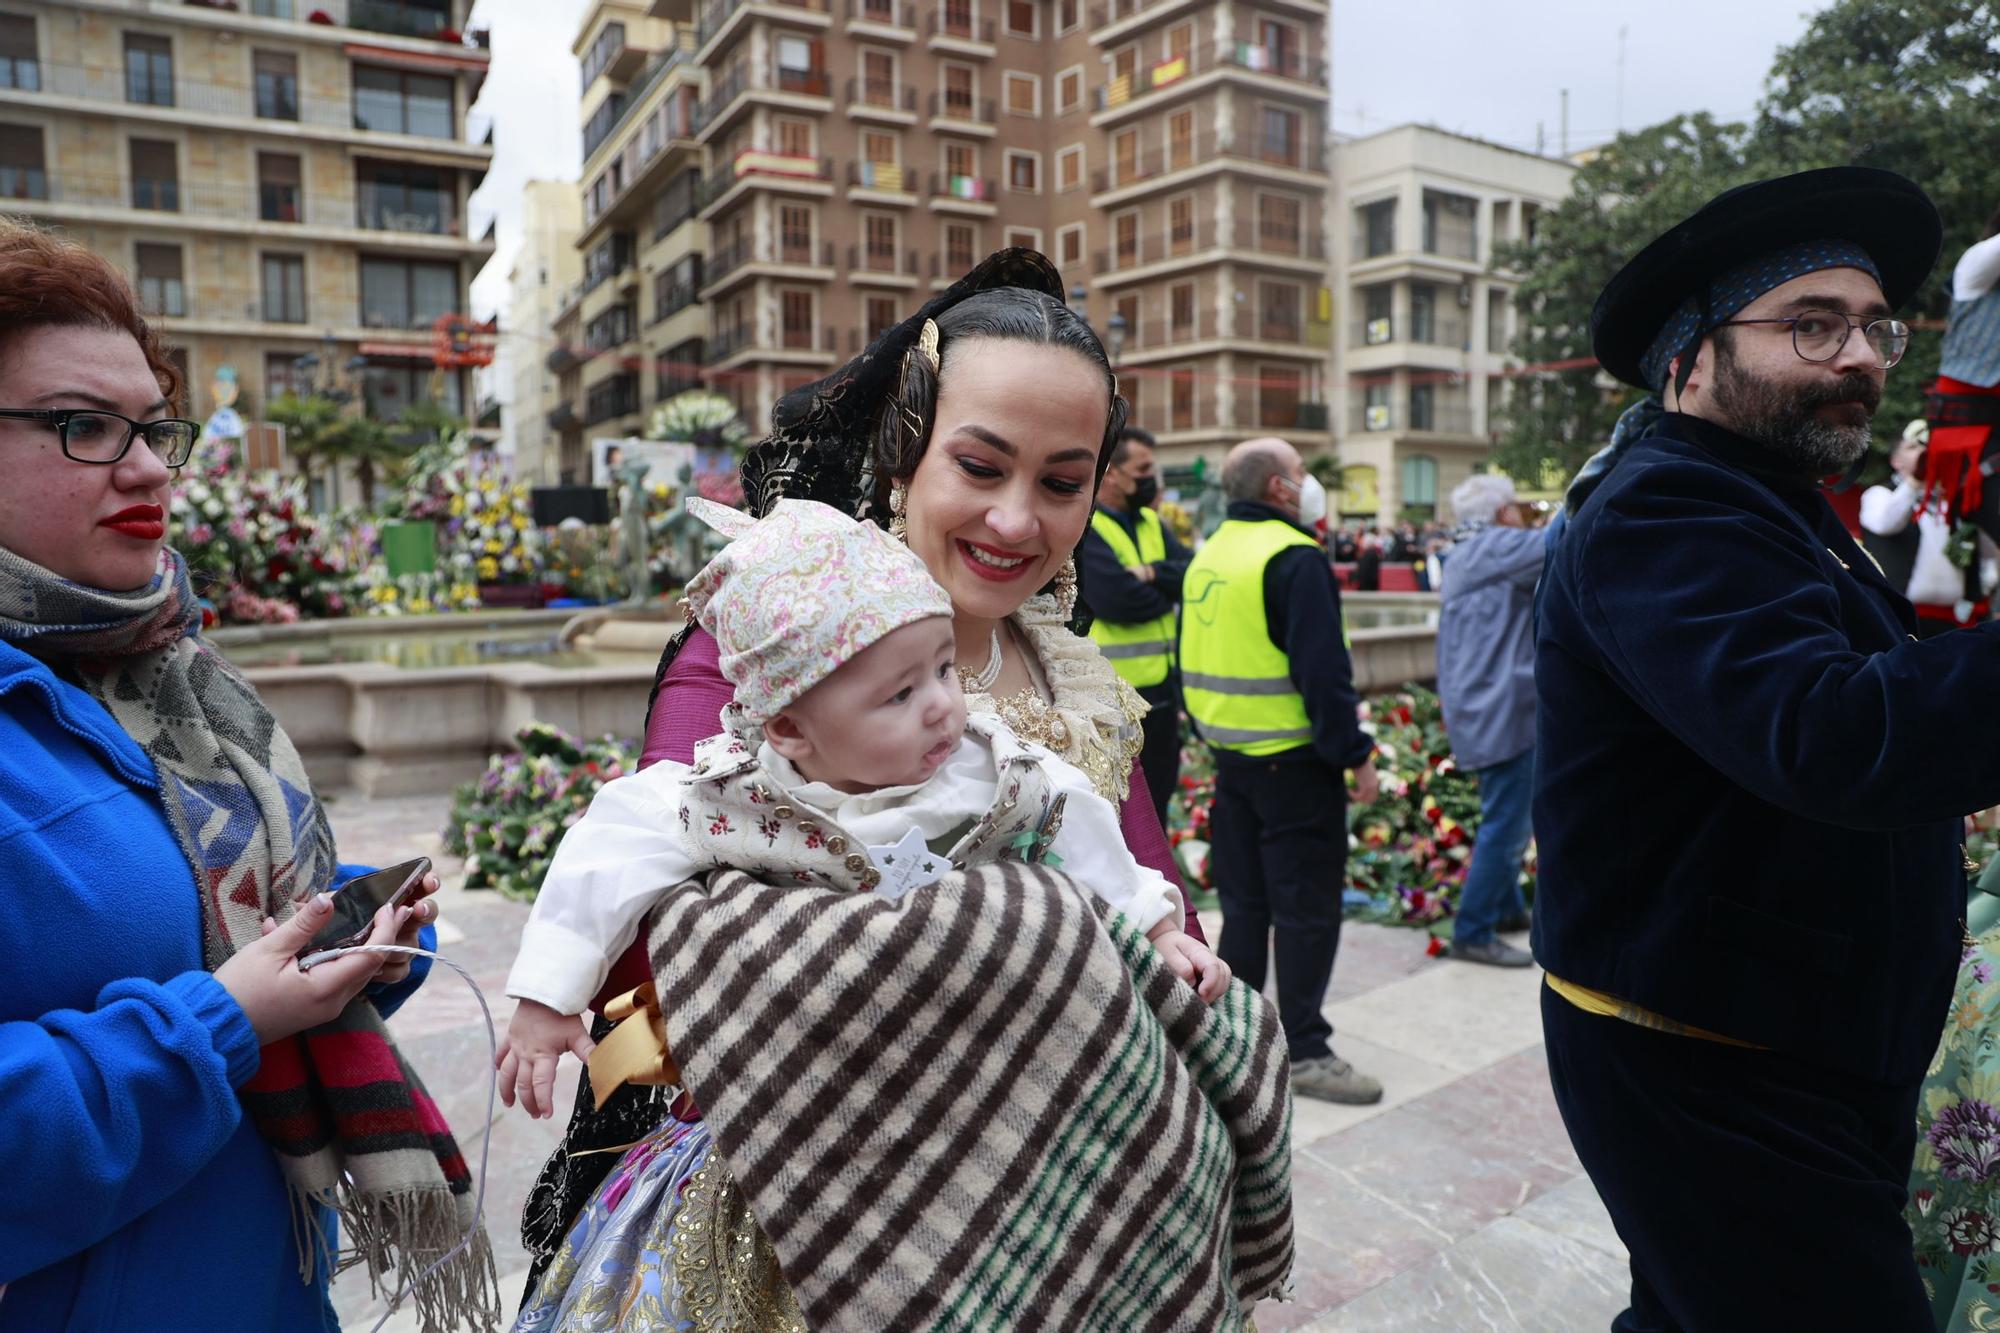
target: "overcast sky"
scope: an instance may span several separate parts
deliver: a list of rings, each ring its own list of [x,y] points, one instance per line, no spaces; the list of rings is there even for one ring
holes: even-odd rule
[[[1776,48],[1799,38],[1809,14],[1826,7],[1827,0],[1509,0],[1333,0],[1333,123],[1343,134],[1363,133],[1414,120],[1533,150],[1540,122],[1548,152],[1560,148],[1561,88],[1569,88],[1569,147],[1573,150],[1687,111],[1706,109],[1724,119],[1741,119],[1755,107]],[[473,288],[474,310],[490,314],[505,297],[505,276],[517,243],[521,185],[529,179],[576,179],[580,171],[577,65],[569,50],[588,0],[477,0],[473,19],[492,28],[494,59],[479,109],[497,117],[494,166],[472,205],[477,230],[491,211],[499,212],[498,253]],[[1620,27],[1626,29],[1623,79],[1619,73]]]

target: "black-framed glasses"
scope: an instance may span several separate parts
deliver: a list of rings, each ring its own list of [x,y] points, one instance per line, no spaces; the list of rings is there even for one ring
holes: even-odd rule
[[[1789,324],[1796,354],[1807,362],[1822,363],[1833,360],[1846,345],[1854,330],[1860,329],[1883,369],[1892,368],[1900,362],[1909,345],[1910,329],[1904,322],[1888,318],[1864,319],[1838,311],[1812,310],[1783,318],[1726,320],[1716,326],[1775,324]]]
[[[126,455],[134,439],[143,436],[154,455],[169,468],[178,468],[186,464],[202,428],[197,421],[169,418],[139,422],[120,414],[94,409],[0,409],[0,419],[26,420],[45,424],[56,430],[63,454],[73,461],[103,465],[115,464]]]

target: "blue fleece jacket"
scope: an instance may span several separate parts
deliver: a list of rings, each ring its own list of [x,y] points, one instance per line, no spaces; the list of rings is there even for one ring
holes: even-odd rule
[[[0,1333],[54,1333],[58,1330],[310,1330],[335,1328],[323,1275],[302,1283],[286,1189],[276,1158],[242,1110],[235,1090],[259,1068],[259,1049],[246,1015],[202,965],[200,912],[189,869],[171,833],[150,759],[97,702],[13,647],[0,647],[0,1112]],[[385,1014],[420,984],[424,969],[413,966],[410,979],[374,997]],[[341,882],[363,869],[343,866]]]

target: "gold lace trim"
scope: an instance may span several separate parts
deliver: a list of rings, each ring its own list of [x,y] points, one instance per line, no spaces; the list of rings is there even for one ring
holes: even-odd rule
[[[810,1333],[794,1295],[783,1277],[775,1253],[732,1176],[713,1153],[685,1184],[673,1241],[672,1267],[695,1333]]]

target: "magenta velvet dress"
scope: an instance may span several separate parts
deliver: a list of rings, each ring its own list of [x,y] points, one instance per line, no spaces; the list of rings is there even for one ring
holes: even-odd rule
[[[644,742],[641,768],[663,759],[690,764],[695,743],[722,731],[721,711],[732,699],[733,689],[720,671],[718,643],[703,629],[694,629],[663,679]],[[1155,814],[1136,762],[1130,777],[1130,791],[1120,810],[1125,844],[1137,861],[1159,872],[1186,895],[1174,858]],[[651,977],[642,939],[617,962],[599,998],[600,1002],[643,983]],[[1191,903],[1186,914],[1185,930],[1198,939],[1205,939]]]

